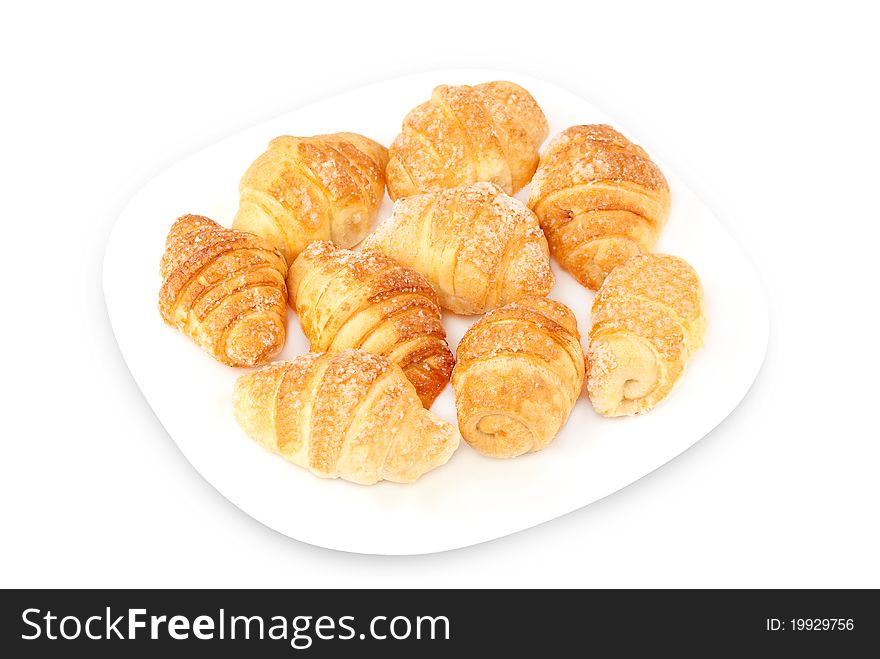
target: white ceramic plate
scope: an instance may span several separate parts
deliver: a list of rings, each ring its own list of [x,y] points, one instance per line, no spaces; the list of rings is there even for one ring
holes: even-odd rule
[[[154,411],[192,465],[230,501],[265,525],[300,541],[340,550],[385,554],[427,553],[466,546],[520,531],[585,506],[637,480],[689,448],[724,419],[742,399],[758,373],[765,352],[768,327],[764,294],[750,264],[707,207],[663,164],[673,197],[672,214],[656,250],[680,255],[693,263],[705,286],[709,326],[704,348],[694,357],[673,395],[651,413],[635,418],[605,419],[596,414],[583,394],[562,432],[545,451],[511,460],[485,459],[463,443],[448,464],[410,485],[383,483],[366,488],[338,480],[322,480],[266,451],[244,435],[232,416],[233,381],[244,371],[219,364],[179,333],[164,325],[157,310],[158,270],[167,231],[176,217],[187,212],[206,215],[229,227],[237,207],[239,178],[251,161],[279,134],[305,135],[353,130],[390,145],[406,112],[428,98],[435,84],[470,84],[504,78],[523,85],[534,95],[549,119],[551,136],[572,124],[604,122],[622,128],[586,101],[554,85],[515,73],[483,70],[447,70],[402,77],[355,90],[300,109],[230,137],[183,160],[151,181],[132,199],[115,224],[105,253],[104,288],[111,323],[127,364]],[[556,283],[550,296],[566,303],[576,314],[582,336],[587,336],[592,295],[554,264]],[[307,352],[308,344],[290,311],[289,336],[281,359]],[[472,320],[444,315],[452,351]],[[431,408],[442,418],[456,421],[450,385]],[[391,204],[386,197],[379,219],[389,214]]]

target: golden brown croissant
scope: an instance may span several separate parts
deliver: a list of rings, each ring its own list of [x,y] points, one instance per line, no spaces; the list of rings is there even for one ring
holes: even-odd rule
[[[610,271],[633,255],[651,251],[669,214],[670,198],[668,185],[663,175],[644,150],[607,125],[588,125],[569,128],[553,139],[544,154],[531,186],[528,205],[537,215],[548,240],[551,252],[561,265],[586,287],[596,290]]]
[[[472,86],[439,86],[434,89],[431,100],[416,107],[404,119],[401,132],[390,147],[387,175],[389,195],[393,199],[479,181],[494,182],[510,195],[530,181],[538,162],[538,148],[548,134],[547,120],[532,96],[523,88],[511,82],[496,81]]]
[[[587,389],[594,408],[606,417],[637,414],[650,410],[668,395],[681,375],[689,358],[702,344],[706,323],[704,312],[702,287],[697,275],[687,262],[677,257],[657,254],[636,255],[610,273],[595,297],[592,308],[593,320],[587,358]]]
[[[583,388],[584,376],[584,356],[574,315],[564,304],[541,297],[526,297],[489,313],[470,328],[459,343],[456,363],[452,377],[460,432],[466,441],[481,453],[495,457],[512,457],[546,448],[566,421]]]
[[[385,358],[359,350],[349,350],[337,353],[311,353],[299,356],[289,362],[278,362],[239,378],[235,385],[234,404],[236,418],[248,435],[273,452],[321,477],[340,478],[361,484],[370,484],[383,480],[406,483],[414,481],[426,472],[445,463],[459,444],[459,436],[454,427],[423,408],[413,386],[398,367]]]
[[[310,244],[294,262],[288,274],[289,302],[297,313],[312,350],[318,352],[336,352],[351,348],[358,348],[386,357],[399,366],[415,387],[425,407],[429,407],[448,382],[455,361],[447,345],[436,294],[423,276],[414,270],[401,266],[377,250],[358,252],[336,248],[331,242],[321,241]]]
[[[441,306],[460,314],[477,314],[527,295],[547,295],[553,283],[547,243],[535,217],[521,202],[505,194],[495,184],[476,183],[432,193],[405,198],[395,202],[392,216],[383,221],[364,243],[364,247],[377,248],[401,264],[421,272],[436,290]]]
[[[286,326],[286,265],[281,254],[262,238],[248,233],[227,229],[205,217],[185,214],[175,222],[168,235],[161,263],[163,282],[160,292],[159,309],[165,322],[183,332],[219,361],[232,366],[252,366],[265,363],[284,347]]]
[[[348,248],[360,242],[368,232],[376,216],[384,194],[387,149],[374,141],[355,133],[336,133],[311,137],[280,136],[271,141],[268,149],[247,169],[240,182],[240,207],[233,223],[234,228],[261,235],[272,242],[290,264],[305,246],[315,240],[331,240],[338,245]]]

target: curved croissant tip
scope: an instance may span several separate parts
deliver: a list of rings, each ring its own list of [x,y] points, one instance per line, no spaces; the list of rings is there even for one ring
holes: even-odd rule
[[[241,375],[235,382],[233,390],[233,409],[235,418],[244,429],[250,434],[249,421],[254,400],[258,371]]]
[[[203,227],[208,227],[222,229],[223,227],[212,219],[202,215],[187,213],[176,218],[169,231],[169,238],[175,236],[188,234],[191,230]]]
[[[629,333],[616,333],[592,337],[587,355],[587,391],[594,409],[601,415],[611,417],[632,415],[649,409],[648,399],[661,381],[661,362],[655,348],[645,339]]]
[[[236,379],[233,389],[233,405],[237,415],[238,409],[246,404],[246,396],[252,383],[255,373],[247,373]]]
[[[382,469],[381,478],[392,482],[405,483],[412,483],[428,472],[446,464],[460,444],[461,437],[456,427],[424,409],[419,409],[409,428],[410,441],[398,442],[388,455]],[[417,453],[413,454],[413,440],[418,448]]]
[[[434,454],[434,458],[429,469],[431,469],[441,466],[447,462],[460,444],[461,440],[461,435],[454,425],[444,421],[440,420],[441,426],[441,432],[438,433],[439,437]],[[426,414],[431,414],[428,410],[424,410]],[[439,420],[439,418],[432,415],[433,418]]]
[[[534,450],[537,445],[536,437],[527,423],[513,414],[502,411],[476,413],[459,422],[462,435],[469,445],[483,455],[498,458],[510,458],[519,456]]]
[[[259,397],[264,387],[270,387],[273,380],[273,374],[283,373],[284,362],[272,362],[243,374],[235,380],[233,392],[233,401],[236,408],[250,404],[255,397]]]
[[[243,319],[235,324],[226,339],[225,352],[232,365],[250,367],[264,364],[280,352],[284,345],[286,334],[284,323],[277,318],[260,315]]]

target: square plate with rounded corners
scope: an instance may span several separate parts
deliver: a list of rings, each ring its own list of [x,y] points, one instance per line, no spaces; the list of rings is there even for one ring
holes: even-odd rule
[[[282,134],[305,135],[341,131],[359,132],[390,145],[406,112],[428,98],[436,84],[472,84],[501,78],[519,83],[532,93],[548,117],[551,136],[574,123],[615,123],[588,102],[555,85],[527,76],[495,70],[444,70],[391,79],[320,101],[239,133],[184,159],[152,180],[133,197],[116,222],[106,248],[103,286],[112,327],[129,369],[160,420],[191,464],[227,499],[264,524],[297,540],[338,550],[383,554],[427,553],[471,545],[523,530],[587,505],[630,484],[682,453],[718,425],[743,399],[760,369],[767,343],[768,323],[764,294],[752,266],[710,210],[663,164],[672,193],[672,213],[656,249],[684,257],[696,268],[704,284],[709,322],[704,348],[694,356],[672,396],[647,415],[607,420],[596,414],[583,394],[563,429],[545,451],[506,461],[482,457],[463,442],[449,463],[410,485],[383,483],[367,488],[339,480],[322,480],[259,447],[240,430],[232,414],[232,385],[243,370],[222,366],[162,321],[157,309],[158,268],[166,234],[175,218],[184,213],[204,214],[229,227],[237,208],[239,177],[273,137]],[[566,303],[577,317],[582,336],[587,336],[592,295],[553,263],[556,283],[550,296]],[[309,351],[309,347],[291,310],[288,341],[279,360]],[[443,314],[452,351],[473,319]],[[441,417],[456,422],[451,385],[447,387],[431,409]],[[391,204],[386,195],[379,219],[388,216]],[[529,188],[516,195],[525,201]]]

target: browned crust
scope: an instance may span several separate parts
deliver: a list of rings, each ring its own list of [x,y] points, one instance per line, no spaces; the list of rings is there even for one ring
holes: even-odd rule
[[[272,241],[290,263],[310,241],[328,238],[344,247],[352,247],[368,233],[384,196],[385,186],[385,170],[388,160],[388,150],[373,140],[354,133],[336,133],[309,137],[280,136],[271,141],[267,150],[247,169],[240,182],[240,206],[233,227],[259,234]]]
[[[528,204],[538,217],[554,256],[581,284],[596,290],[610,271],[633,255],[651,250],[669,214],[670,200],[668,184],[662,173],[644,150],[607,125],[583,125],[568,128],[552,140],[541,160],[533,180]]]
[[[163,279],[159,295],[159,310],[165,322],[183,332],[219,361],[232,366],[252,366],[266,362],[281,350],[285,341],[286,319],[286,265],[280,253],[264,240],[257,236],[225,228],[205,217],[196,215],[183,215],[175,222],[168,235],[160,269]]]
[[[538,148],[547,136],[548,124],[542,111],[528,91],[516,84],[505,81],[495,81],[474,86],[457,86],[441,85],[435,88],[429,101],[416,107],[404,119],[401,132],[391,145],[389,152],[389,165],[386,171],[389,194],[393,199],[479,181],[493,182],[512,195],[530,180],[538,163]]]
[[[483,453],[497,457],[510,457],[542,449],[550,443],[567,419],[583,387],[584,373],[584,357],[574,314],[561,303],[541,297],[526,297],[489,313],[472,326],[459,343],[452,380],[460,431],[465,440]]]
[[[609,416],[641,413],[652,409],[670,393],[683,372],[690,357],[702,344],[706,323],[701,282],[693,268],[680,257],[657,254],[637,255],[614,270],[607,278],[594,299],[592,310],[593,322],[588,353],[587,389],[594,406],[600,413]],[[627,394],[620,385],[622,379],[638,386],[638,394]]]
[[[547,242],[534,214],[518,200],[507,195],[495,184],[480,182],[396,201],[391,217],[382,222],[364,243],[364,247],[380,250],[398,262],[423,274],[437,292],[441,305],[457,313],[470,314],[481,313],[527,295],[547,295],[553,283]]]
[[[337,351],[353,348],[362,348],[389,358],[401,367],[413,383],[425,407],[429,407],[449,381],[454,361],[447,344],[436,294],[425,278],[413,269],[401,266],[392,259],[377,250],[358,252],[337,248],[329,241],[311,243],[297,258],[288,275],[290,302],[300,318],[303,330],[313,349]]]
[[[312,353],[274,364],[239,378],[235,385],[234,404],[236,418],[244,430],[260,444],[321,477],[345,479],[359,484],[371,484],[383,479],[399,482],[412,482],[428,471],[445,463],[458,445],[459,437],[453,426],[441,420],[423,408],[415,390],[400,368],[384,357],[359,350],[346,350],[332,353]]]

